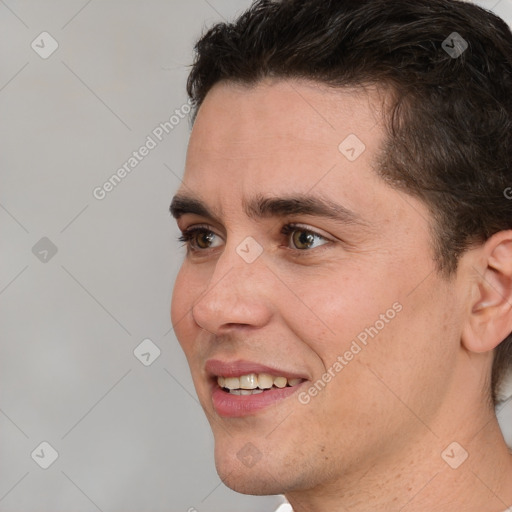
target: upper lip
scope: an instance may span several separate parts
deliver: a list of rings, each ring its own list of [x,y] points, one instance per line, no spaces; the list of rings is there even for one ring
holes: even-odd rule
[[[307,380],[307,376],[302,373],[279,368],[245,360],[224,361],[217,359],[210,359],[206,362],[205,369],[209,376],[213,377],[217,377],[221,376],[226,377],[239,377],[243,375],[264,373],[276,376],[280,376],[290,378],[298,378]]]

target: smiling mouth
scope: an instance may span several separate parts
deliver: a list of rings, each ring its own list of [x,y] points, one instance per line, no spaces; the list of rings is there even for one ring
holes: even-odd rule
[[[305,380],[300,378],[289,378],[282,376],[274,376],[267,373],[252,373],[235,377],[231,377],[217,376],[217,384],[223,391],[232,395],[254,395],[263,393],[273,389],[282,389],[288,387],[294,387],[299,385]]]

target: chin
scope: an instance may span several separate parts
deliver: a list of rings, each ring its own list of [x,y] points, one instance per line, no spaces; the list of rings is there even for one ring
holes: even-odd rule
[[[278,495],[307,488],[311,482],[307,478],[304,465],[288,461],[285,453],[276,451],[275,447],[267,446],[266,449],[261,447],[261,439],[252,442],[246,439],[242,441],[235,436],[227,438],[222,437],[222,441],[215,441],[215,462],[217,473],[225,485],[238,493],[257,496]],[[255,448],[256,444],[266,451],[262,454]]]
[[[251,495],[266,495],[283,494],[283,485],[276,478],[279,474],[279,464],[269,464],[268,456],[260,452],[252,442],[248,441],[241,442],[232,438],[223,442],[216,442],[215,451],[215,462],[217,473],[226,486],[239,493]]]
[[[283,487],[262,467],[250,469],[243,467],[235,468],[231,466],[216,462],[217,473],[225,485],[234,491],[242,494],[260,496],[266,496],[283,494]]]

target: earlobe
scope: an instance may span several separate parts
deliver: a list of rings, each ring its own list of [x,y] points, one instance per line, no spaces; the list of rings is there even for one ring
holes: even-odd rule
[[[481,248],[482,266],[474,269],[476,275],[472,297],[471,311],[463,330],[462,342],[466,349],[472,352],[484,352],[491,351],[499,345],[512,331],[512,229],[498,233],[489,238]]]

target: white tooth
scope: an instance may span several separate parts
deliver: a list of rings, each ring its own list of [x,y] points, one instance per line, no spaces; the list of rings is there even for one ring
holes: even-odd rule
[[[258,378],[256,374],[247,374],[249,375],[244,375],[239,378],[240,382],[240,386],[242,389],[249,390],[255,389],[258,385]]]
[[[225,386],[225,378],[221,376],[220,375],[217,379],[217,384],[218,382],[219,387],[224,388]]]
[[[245,389],[241,389],[240,392],[241,395],[250,395],[252,394],[252,390]]]
[[[240,387],[240,382],[239,378],[235,377],[225,377],[224,387],[232,390],[241,388]]]
[[[279,388],[283,388],[286,386],[287,382],[287,378],[283,377],[275,377],[273,380],[275,386]]]
[[[242,390],[238,389],[231,389],[229,394],[240,395]]]
[[[258,394],[263,393],[263,389],[254,389],[253,391],[252,389],[252,394]]]
[[[294,379],[288,379],[288,383],[290,386],[294,386],[300,384],[302,381],[302,379],[298,378]]]
[[[260,373],[262,374],[258,374],[258,387],[263,390],[264,389],[269,389],[273,386],[274,380],[273,376],[269,375],[270,374]]]

